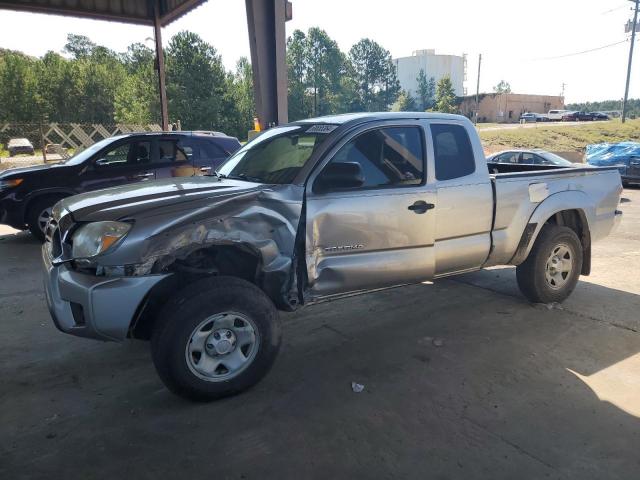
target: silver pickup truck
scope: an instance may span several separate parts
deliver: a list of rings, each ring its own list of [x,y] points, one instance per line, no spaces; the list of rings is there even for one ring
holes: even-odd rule
[[[590,274],[591,243],[606,236],[621,218],[617,209],[622,189],[617,168],[555,168],[546,166],[487,164],[476,130],[465,117],[433,113],[366,113],[311,119],[269,129],[238,151],[212,176],[171,179],[103,190],[64,199],[54,207],[43,252],[47,301],[55,324],[62,332],[114,342],[130,338],[150,339],[153,362],[162,380],[173,392],[190,398],[209,399],[240,392],[259,381],[271,367],[279,349],[281,335],[277,310],[292,310],[328,297],[430,280],[496,265],[517,265],[517,280],[523,295],[533,302],[560,302],[572,292],[580,275]]]

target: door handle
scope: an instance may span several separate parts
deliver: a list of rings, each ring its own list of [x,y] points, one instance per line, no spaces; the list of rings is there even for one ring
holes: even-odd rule
[[[142,178],[142,179],[146,178],[150,178],[155,177],[155,173],[151,172],[146,172],[148,173],[143,173],[135,175],[134,174],[134,178]]]
[[[425,213],[429,210],[435,208],[435,205],[431,203],[428,203],[424,201],[420,200],[409,206],[408,209],[412,211],[417,214],[421,214]]]

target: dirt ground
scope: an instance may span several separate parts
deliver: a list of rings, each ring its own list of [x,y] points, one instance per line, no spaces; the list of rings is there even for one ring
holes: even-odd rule
[[[327,303],[283,316],[284,342],[281,354],[269,376],[255,388],[239,396],[208,404],[191,403],[169,394],[155,374],[146,342],[108,344],[59,334],[50,320],[42,292],[38,244],[27,234],[0,229],[0,479],[187,478],[253,479],[276,478],[361,478],[512,479],[517,478],[640,479],[640,248],[640,189],[626,190],[623,223],[615,235],[594,246],[593,275],[582,279],[572,297],[556,309],[527,303],[518,293],[512,268],[493,269],[427,285],[415,285]],[[353,381],[365,385],[362,393],[352,392]]]

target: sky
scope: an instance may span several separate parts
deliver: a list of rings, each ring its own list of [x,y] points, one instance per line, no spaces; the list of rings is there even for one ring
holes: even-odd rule
[[[475,93],[477,76],[478,55],[482,53],[481,92],[489,92],[501,79],[509,82],[514,93],[559,95],[564,82],[567,103],[591,100],[619,99],[623,97],[629,48],[628,34],[624,34],[624,25],[632,16],[630,0],[461,0],[453,1],[431,0],[293,0],[293,20],[287,23],[287,36],[295,29],[306,30],[314,25],[323,28],[345,52],[361,38],[368,37],[378,42],[395,57],[408,56],[415,50],[430,48],[441,54],[468,55],[467,79],[465,86],[469,94]],[[86,35],[97,43],[118,51],[124,51],[129,44],[137,41],[153,46],[151,28],[108,22],[0,10],[0,47],[18,50],[39,57],[49,50],[61,52],[68,32]],[[166,45],[171,35],[183,30],[194,31],[216,48],[227,69],[233,69],[239,57],[250,56],[244,0],[209,0],[204,4],[164,29],[163,40]],[[630,97],[640,97],[640,48],[636,39],[636,59],[632,72]],[[579,55],[574,54],[618,43],[622,43]]]

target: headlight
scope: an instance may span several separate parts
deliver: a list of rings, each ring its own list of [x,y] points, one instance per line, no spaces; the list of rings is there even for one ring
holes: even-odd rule
[[[112,221],[102,221],[87,224],[79,229],[73,236],[72,258],[76,259],[93,257],[105,252],[114,245],[127,234],[131,227],[131,225],[127,223]]]
[[[0,190],[3,190],[11,188],[16,187],[22,183],[24,179],[20,178],[15,178],[17,179],[1,180],[0,181]]]

